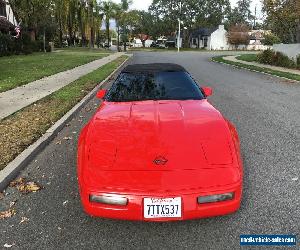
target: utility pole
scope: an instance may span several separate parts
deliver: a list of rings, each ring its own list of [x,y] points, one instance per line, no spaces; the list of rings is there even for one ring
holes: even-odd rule
[[[255,11],[254,20],[254,24],[253,29],[257,28],[256,27],[257,11],[257,5],[255,5]]]
[[[180,52],[180,46],[181,30],[181,21],[180,17],[181,19],[181,14],[182,4],[180,0],[179,5],[179,16],[178,21],[179,25],[177,26],[179,26],[178,33],[177,42],[178,52]]]

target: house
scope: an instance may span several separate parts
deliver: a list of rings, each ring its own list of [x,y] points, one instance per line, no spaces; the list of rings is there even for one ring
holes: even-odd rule
[[[140,33],[142,34],[137,34],[135,38],[134,38],[132,43],[133,45],[133,47],[150,47],[151,45],[154,41],[153,39],[152,41],[152,37],[146,34],[144,34]]]
[[[195,48],[211,50],[237,50],[235,49],[244,50],[264,50],[270,47],[262,44],[262,40],[264,39],[264,35],[270,31],[262,30],[253,30],[248,33],[249,37],[250,37],[250,41],[249,45],[240,45],[238,46],[230,44],[228,37],[228,32],[225,30],[224,25],[220,25],[216,28],[211,29],[207,28],[200,28],[195,30],[191,33],[190,42],[190,47]]]
[[[265,34],[269,34],[272,32],[269,30],[252,30],[247,34],[249,34],[250,40],[249,44],[247,47],[248,50],[264,50],[270,48],[270,46],[267,46],[263,45],[263,42]]]
[[[139,48],[143,47],[143,45],[142,40],[138,38],[134,38],[132,43],[134,48]]]
[[[166,42],[166,46],[169,47],[174,47],[178,48],[178,36],[177,32],[175,32],[171,35],[173,36],[168,37],[167,41]],[[179,47],[182,48],[183,42],[183,34],[181,31],[179,42]]]
[[[195,48],[211,50],[227,50],[229,47],[227,35],[227,31],[225,30],[224,25],[220,25],[216,28],[200,28],[193,31],[191,35],[190,42],[190,46],[191,48]]]
[[[5,33],[7,33],[11,31],[14,31],[15,26],[17,26],[17,23],[11,7],[10,6],[8,0],[0,0],[0,32]]]

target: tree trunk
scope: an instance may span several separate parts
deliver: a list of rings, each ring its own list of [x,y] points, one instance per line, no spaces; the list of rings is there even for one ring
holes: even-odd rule
[[[100,32],[98,28],[97,31],[96,38],[97,48],[100,48]]]
[[[68,29],[70,44],[68,44],[74,46],[75,40],[76,27],[75,26],[76,18],[74,13],[73,13],[75,10],[73,5],[71,9],[69,9],[68,18]]]
[[[299,19],[295,22],[297,22],[296,27],[296,42],[299,43],[300,43],[300,19]]]
[[[183,47],[185,48],[189,48],[189,34],[187,34],[188,32],[184,29],[183,31],[184,45]]]
[[[68,26],[69,40],[68,46],[69,44],[69,46],[73,44],[73,39],[72,30],[72,26],[71,17],[69,13],[68,20]]]
[[[90,47],[93,48],[94,48],[95,40],[95,34],[94,29],[92,26],[90,32],[91,32]]]
[[[84,47],[85,47],[84,44],[85,37],[84,33],[85,33],[84,27],[82,19],[82,9],[81,4],[80,6],[77,13],[78,17],[79,29],[80,29],[81,37],[81,46]]]
[[[126,27],[121,28],[123,29],[123,40],[122,38],[124,46],[124,51],[128,50],[127,49],[126,46],[127,48],[126,42],[127,44],[126,33]]]
[[[60,47],[62,47],[63,41],[62,42],[63,38],[62,26],[60,22],[60,26],[59,37]]]
[[[109,28],[110,28],[109,18],[107,18],[106,21],[106,29],[107,37],[108,47],[110,47],[110,32]]]
[[[63,37],[62,26],[61,14],[59,13],[58,17],[59,21],[58,19],[59,27],[59,46],[62,47],[62,41]]]
[[[30,28],[32,29],[28,29],[30,30],[29,33],[31,40],[31,41],[35,41],[36,39],[36,33],[34,28]]]
[[[44,27],[43,38],[43,47],[45,53],[46,51],[46,34],[45,29]]]
[[[120,28],[118,24],[117,27],[117,51],[120,52]]]

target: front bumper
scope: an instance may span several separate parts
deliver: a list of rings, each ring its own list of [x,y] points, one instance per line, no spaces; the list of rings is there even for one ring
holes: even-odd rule
[[[232,213],[239,209],[242,195],[242,182],[221,188],[211,188],[204,190],[199,190],[188,193],[169,193],[146,193],[112,192],[108,192],[105,190],[89,190],[82,187],[80,193],[83,206],[86,213],[92,216],[107,218],[126,220],[153,221],[164,221],[185,220],[209,217],[224,215]],[[143,205],[144,198],[169,198],[172,197],[181,197],[182,201],[182,218],[164,218],[146,219],[143,215]],[[110,205],[92,202],[88,199],[90,195],[108,195],[110,194],[117,194],[128,198],[128,202],[126,206]],[[230,192],[234,192],[234,197],[232,200],[203,204],[198,204],[197,199],[199,196],[203,196],[217,194],[227,193]]]

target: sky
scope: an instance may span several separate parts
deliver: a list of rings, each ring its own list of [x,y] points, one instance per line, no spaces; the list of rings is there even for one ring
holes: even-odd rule
[[[134,9],[143,10],[147,10],[150,5],[152,2],[152,0],[133,0],[133,4],[131,8]],[[258,12],[261,8],[261,0],[252,0],[251,3],[251,9],[254,13],[254,11],[256,4],[258,8]],[[230,0],[233,6],[235,6],[235,5],[238,0]],[[113,1],[118,3],[122,1],[119,0],[113,0]]]

